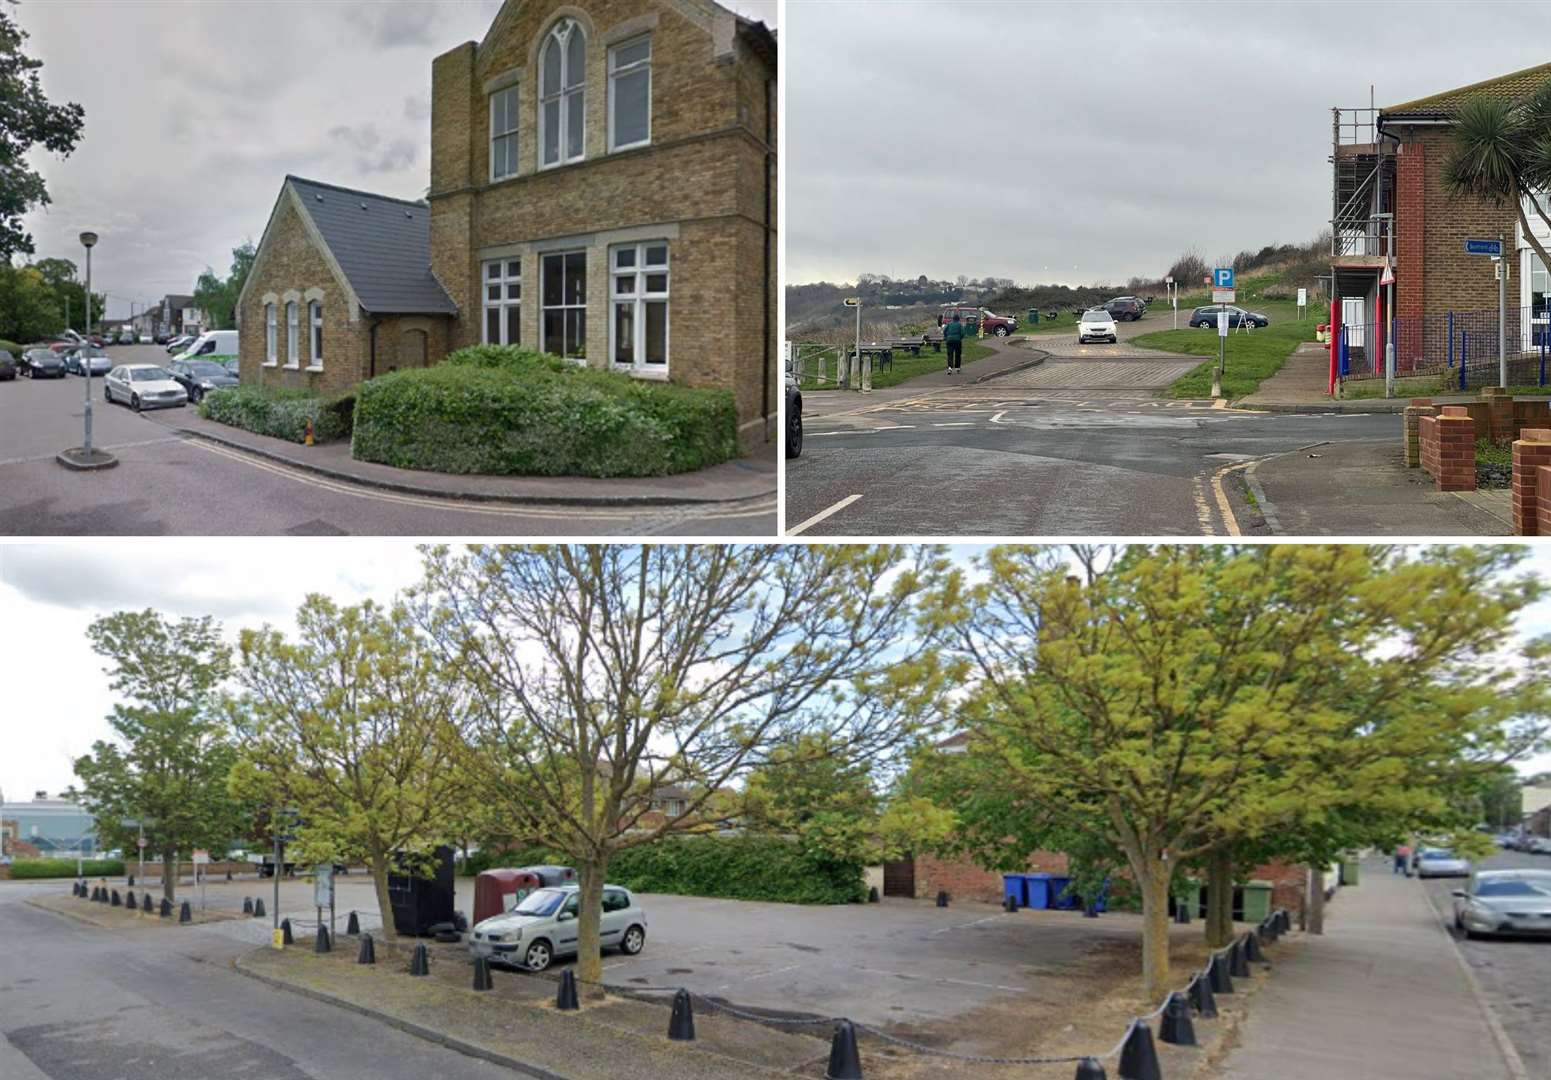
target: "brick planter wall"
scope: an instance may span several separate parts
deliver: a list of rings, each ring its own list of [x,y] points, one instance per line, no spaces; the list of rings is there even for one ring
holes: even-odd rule
[[[1539,474],[1551,471],[1545,467],[1551,466],[1551,429],[1526,428],[1512,445],[1511,491],[1514,532],[1518,535],[1549,535],[1542,523],[1546,521],[1546,511],[1551,508],[1551,498],[1547,498],[1545,478]]]
[[[1419,421],[1420,465],[1433,479],[1439,491],[1475,490],[1475,461],[1476,421],[1472,419],[1471,410],[1465,406],[1444,405],[1439,416],[1422,416]]]
[[[1419,422],[1423,416],[1437,416],[1438,410],[1429,399],[1413,399],[1412,404],[1403,410],[1403,445],[1405,465],[1410,469],[1420,466]]]
[[[1538,535],[1551,536],[1551,467],[1542,466],[1536,470],[1537,484],[1537,519]]]

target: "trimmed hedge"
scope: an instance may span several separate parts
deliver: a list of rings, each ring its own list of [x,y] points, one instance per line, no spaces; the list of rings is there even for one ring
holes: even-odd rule
[[[10,865],[10,876],[14,879],[76,878],[76,861],[72,859],[17,859]],[[125,875],[125,863],[121,860],[96,859],[83,861],[82,872],[87,877],[111,877]]]
[[[203,397],[198,407],[199,416],[255,433],[303,443],[308,420],[312,422],[315,442],[325,442],[349,437],[352,430],[355,395],[325,396],[306,389],[238,385],[213,391]]]
[[[736,407],[730,391],[681,387],[583,367],[552,356],[514,347],[480,346],[457,351],[435,367],[394,372],[358,386],[352,456],[401,468],[464,474],[577,476],[659,476],[695,470],[732,459],[738,453]]]

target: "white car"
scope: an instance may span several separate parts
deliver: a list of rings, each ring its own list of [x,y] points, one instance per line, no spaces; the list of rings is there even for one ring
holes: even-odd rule
[[[144,408],[165,407],[181,407],[187,404],[188,396],[184,387],[164,368],[149,364],[115,366],[104,379],[104,396],[107,403],[124,402],[138,412]]]
[[[574,955],[579,949],[579,885],[570,884],[533,890],[509,912],[482,920],[474,926],[468,942],[471,956],[542,972],[556,957]],[[624,955],[636,955],[644,948],[647,922],[645,913],[628,890],[620,886],[604,885],[600,936],[602,948],[618,947]]]
[[[1090,341],[1106,340],[1111,343],[1117,342],[1115,319],[1104,308],[1095,308],[1084,312],[1079,322],[1078,329],[1079,344],[1084,344]]]
[[[154,343],[152,335],[145,333],[141,333],[138,338],[138,344],[152,344]]]
[[[1416,865],[1419,878],[1457,876],[1468,876],[1472,873],[1470,861],[1460,857],[1450,850],[1438,848],[1424,848],[1417,854]]]

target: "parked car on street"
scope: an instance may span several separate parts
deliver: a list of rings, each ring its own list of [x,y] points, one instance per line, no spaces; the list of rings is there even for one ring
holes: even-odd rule
[[[170,372],[160,366],[148,364],[133,364],[114,367],[104,381],[104,396],[107,403],[123,402],[138,412],[144,408],[165,407],[181,407],[187,404],[189,394],[172,376]]]
[[[1103,309],[1113,316],[1116,321],[1129,320],[1133,321],[1141,319],[1145,311],[1145,303],[1135,296],[1120,296],[1105,302]]]
[[[1019,329],[1016,317],[998,315],[985,308],[967,305],[946,305],[941,310],[938,321],[939,327],[951,321],[956,312],[965,325],[982,327],[986,335],[1005,337]]]
[[[49,348],[35,347],[24,351],[20,361],[20,370],[30,378],[63,378],[65,374],[65,362],[62,355]]]
[[[181,334],[171,339],[165,346],[167,352],[174,355],[180,352],[190,344],[195,341],[198,335],[190,334]]]
[[[785,379],[786,440],[784,453],[786,458],[795,458],[800,456],[802,448],[802,399],[795,377],[791,372],[786,372]]]
[[[238,375],[222,364],[207,360],[173,360],[167,366],[167,371],[186,390],[190,402],[197,404],[207,392],[217,389],[239,385]]]
[[[1236,328],[1245,323],[1256,328],[1263,328],[1269,326],[1269,318],[1265,314],[1254,312],[1232,305],[1209,305],[1195,308],[1188,324],[1193,328],[1216,329],[1219,315],[1226,317],[1231,328]]]
[[[135,334],[131,331],[121,331],[115,342],[120,345],[130,345],[135,343],[136,339]]]
[[[1116,319],[1103,307],[1088,310],[1082,315],[1078,325],[1078,343],[1084,344],[1090,341],[1106,340],[1111,343],[1117,342]]]
[[[17,362],[13,355],[7,350],[0,349],[0,381],[15,381],[17,377]]]
[[[153,344],[153,338],[151,334],[147,333],[141,333],[138,337],[138,344]]]
[[[1532,869],[1477,870],[1465,889],[1454,890],[1454,926],[1468,938],[1500,934],[1551,935],[1551,871]]]
[[[68,373],[85,375],[89,364],[92,377],[105,376],[111,370],[113,363],[100,346],[82,345],[74,348],[65,353],[65,366]]]
[[[1416,867],[1419,878],[1457,876],[1468,876],[1471,872],[1470,861],[1455,854],[1452,850],[1440,848],[1423,848],[1417,854]]]
[[[238,352],[238,332],[234,330],[222,330],[220,331],[208,331],[202,334],[174,357],[179,360],[190,360],[204,356],[236,356]]]
[[[520,966],[537,972],[547,969],[556,957],[575,955],[578,950],[580,893],[577,884],[535,889],[509,912],[480,921],[473,927],[469,942],[470,955],[494,962]],[[618,947],[625,955],[637,955],[645,947],[647,916],[630,892],[621,886],[604,885],[600,937],[602,948]]]

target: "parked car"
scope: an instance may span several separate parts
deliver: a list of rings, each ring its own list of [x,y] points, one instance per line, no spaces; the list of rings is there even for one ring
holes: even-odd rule
[[[165,347],[168,353],[175,355],[195,341],[198,335],[190,334],[181,334],[171,339]]]
[[[1440,848],[1423,848],[1417,855],[1416,867],[1419,878],[1457,876],[1468,876],[1471,872],[1470,861],[1455,854],[1452,850]]]
[[[7,350],[0,349],[0,381],[15,381],[17,377],[17,362],[13,355]]]
[[[138,412],[144,408],[161,407],[181,407],[187,404],[188,393],[165,368],[149,364],[133,364],[114,367],[104,381],[104,396],[107,403],[123,402]]]
[[[1551,855],[1551,839],[1536,836],[1538,837],[1528,837],[1524,850],[1529,853],[1536,854],[1544,854]]]
[[[1142,317],[1145,311],[1145,303],[1135,296],[1123,296],[1110,299],[1102,307],[1118,321],[1129,320],[1133,321],[1138,320]]]
[[[150,333],[142,333],[138,335],[137,344],[153,344],[153,338]]]
[[[1111,343],[1117,342],[1115,317],[1104,308],[1094,308],[1083,313],[1078,325],[1078,340],[1080,345],[1089,341],[1106,340]]]
[[[998,315],[985,308],[965,305],[946,305],[942,309],[938,319],[939,327],[951,321],[955,312],[966,325],[983,327],[985,334],[1005,337],[1019,329],[1016,317]]]
[[[165,332],[160,332],[154,335],[154,343],[158,345],[166,345],[169,341],[172,335]]]
[[[82,345],[74,348],[65,353],[65,364],[67,372],[80,375],[86,375],[89,364],[91,376],[106,376],[114,365],[101,347],[90,345]]]
[[[207,360],[174,360],[167,365],[168,373],[186,390],[190,403],[198,403],[207,391],[238,385],[239,381],[237,374],[220,363]]]
[[[795,458],[800,456],[802,448],[802,399],[795,377],[791,372],[787,372],[785,378],[785,401],[786,421],[785,430],[786,440],[784,453],[786,458]]]
[[[510,911],[478,922],[470,935],[469,948],[472,956],[542,972],[557,957],[573,955],[578,951],[579,885],[537,888]],[[605,948],[616,947],[627,955],[637,955],[645,946],[647,923],[645,912],[626,888],[605,884],[602,899],[601,945]]]
[[[62,355],[49,348],[35,347],[24,351],[20,363],[21,370],[31,378],[62,378],[65,374],[65,362]]]
[[[1478,870],[1472,877],[1466,888],[1454,891],[1454,926],[1468,938],[1501,934],[1551,935],[1551,871],[1531,869]]]
[[[1216,329],[1220,313],[1227,318],[1230,328],[1236,328],[1246,322],[1257,329],[1269,326],[1269,318],[1262,313],[1252,312],[1233,305],[1208,305],[1194,309],[1188,325],[1194,328]]]
[[[238,332],[234,330],[223,330],[219,331],[208,331],[200,335],[181,352],[175,355],[176,360],[190,360],[203,356],[235,356],[238,352]]]

